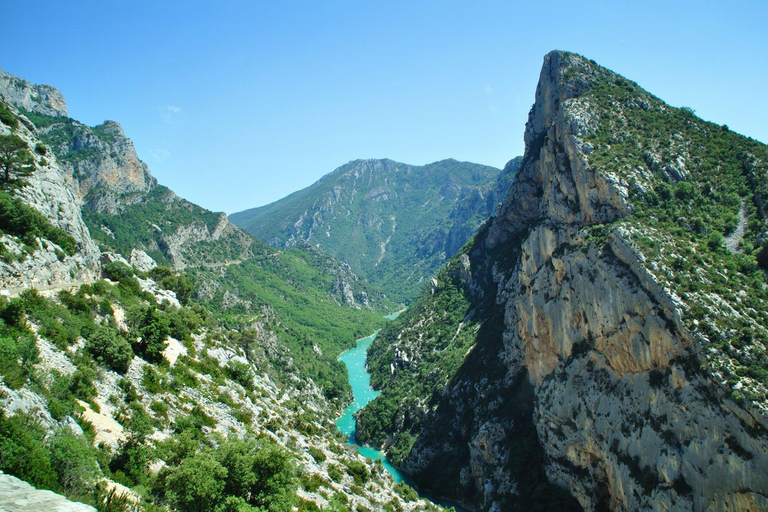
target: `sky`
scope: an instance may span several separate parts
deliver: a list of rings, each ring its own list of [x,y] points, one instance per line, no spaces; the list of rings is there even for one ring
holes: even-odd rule
[[[0,0],[0,68],[28,80],[55,86],[66,96],[70,117],[92,126],[107,120],[119,121],[156,178],[181,196],[214,211],[234,212],[267,204],[307,186],[350,160],[379,157],[419,165],[450,158],[500,167],[524,151],[523,132],[544,55],[554,49],[578,52],[633,80],[671,105],[692,107],[699,117],[768,143],[768,29],[768,2],[744,0],[711,2],[674,0],[633,2],[483,1],[267,1],[74,0],[70,1]]]

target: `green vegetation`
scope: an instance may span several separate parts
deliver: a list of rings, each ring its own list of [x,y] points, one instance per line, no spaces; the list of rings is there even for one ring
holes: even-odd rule
[[[340,406],[349,393],[345,367],[337,358],[345,350],[354,346],[354,341],[371,333],[383,323],[381,314],[367,309],[356,309],[339,305],[330,293],[335,276],[320,270],[317,258],[324,258],[322,254],[296,249],[280,252],[264,246],[261,256],[227,267],[222,273],[203,268],[188,270],[189,278],[197,282],[214,281],[220,289],[207,304],[227,326],[234,328],[248,324],[254,317],[262,319],[265,328],[277,335],[279,342],[278,352],[268,355],[273,366],[282,373],[291,373],[310,378],[321,388],[325,396]],[[246,335],[242,341],[253,346]],[[230,299],[236,291],[238,301]]]
[[[49,220],[32,207],[26,205],[19,199],[13,198],[6,192],[0,190],[0,231],[20,238],[28,252],[33,252],[39,248],[39,244],[36,239],[38,237],[48,240],[59,246],[68,255],[73,255],[76,248],[76,242],[74,238],[63,230],[53,226]],[[0,253],[6,260],[14,257],[6,249]]]
[[[507,176],[517,171],[514,165],[501,177],[499,169],[453,160],[446,160],[419,167],[386,160],[357,160],[344,165],[311,186],[269,205],[231,215],[230,219],[247,231],[273,245],[282,246],[289,241],[302,240],[314,245],[349,264],[355,272],[380,289],[395,303],[409,303],[416,297],[424,279],[431,277],[448,258],[454,255],[485,219],[492,214],[503,192],[495,188],[508,186]]]
[[[125,338],[114,328],[105,326],[95,329],[86,340],[85,347],[87,351],[91,354],[96,362],[120,373],[126,373],[134,355],[131,346]]]
[[[6,189],[15,188],[20,188],[26,184],[25,178],[30,176],[34,171],[33,159],[26,142],[14,133],[10,135],[0,135],[0,188]]]
[[[70,122],[74,121],[64,116],[51,116],[38,114],[20,107],[19,111],[26,117],[39,129],[47,128],[55,124]]]
[[[472,302],[459,269],[460,261],[454,257],[436,277],[439,284],[435,290],[426,289],[412,306],[380,331],[368,352],[368,367],[371,372],[371,383],[374,388],[381,389],[382,393],[360,412],[357,421],[357,438],[360,442],[376,446],[384,445],[390,435],[395,435],[394,440],[388,447],[387,453],[393,464],[399,464],[409,453],[422,427],[418,414],[409,414],[419,409],[419,402],[433,395],[433,390],[442,388],[453,378],[464,360],[464,356],[476,341],[476,323],[470,322],[458,329],[472,307]],[[405,367],[395,373],[395,379],[390,379],[390,366],[395,359],[395,352],[401,346],[397,341],[403,339],[420,338],[419,344],[408,347],[410,352],[419,356],[419,363],[412,368]],[[397,428],[398,420],[404,415],[410,419],[402,428]]]
[[[117,214],[98,212],[89,208],[83,208],[83,215],[93,237],[104,249],[128,255],[133,248],[143,249],[160,264],[170,266],[172,262],[170,253],[166,250],[152,250],[153,247],[167,248],[166,237],[175,233],[180,226],[198,225],[212,233],[219,221],[220,214],[211,212],[177,197],[166,187],[158,186],[142,196],[138,202],[131,201]],[[213,262],[239,259],[242,252],[248,248],[238,237],[229,235],[215,244],[191,244],[183,249],[185,258],[193,262]],[[100,194],[95,189],[91,194]]]
[[[572,75],[590,74],[590,88],[579,100],[587,102],[601,121],[596,131],[586,139],[595,147],[589,158],[590,165],[601,173],[612,174],[629,183],[629,199],[633,206],[632,214],[600,229],[605,234],[620,226],[645,258],[647,268],[662,285],[674,291],[682,300],[685,326],[700,341],[710,372],[721,375],[723,384],[732,389],[739,381],[743,387],[733,398],[737,401],[748,401],[768,411],[768,313],[764,307],[768,299],[766,217],[766,199],[768,195],[768,146],[696,117],[691,109],[670,107],[629,81],[600,68],[599,74],[576,67]],[[726,238],[732,239],[726,248]]]
[[[4,102],[0,101],[0,122],[8,126],[13,130],[19,127],[19,122],[17,117],[13,113],[7,106]]]

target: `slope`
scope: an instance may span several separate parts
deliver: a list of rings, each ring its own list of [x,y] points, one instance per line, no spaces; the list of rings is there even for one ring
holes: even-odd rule
[[[19,158],[30,174],[0,194],[2,241],[0,276],[4,290],[0,305],[0,470],[108,510],[155,510],[165,506],[178,510],[306,510],[355,508],[436,509],[395,483],[382,467],[344,448],[337,439],[333,418],[350,399],[345,367],[336,360],[340,352],[380,326],[388,305],[344,264],[311,247],[283,251],[263,245],[218,215],[185,201],[155,182],[116,122],[90,128],[68,118],[63,97],[52,87],[38,86],[0,71],[0,135],[20,138]],[[97,248],[82,217],[101,243]]]
[[[495,168],[451,160],[446,160],[423,166],[412,166],[388,160],[356,160],[337,169],[309,187],[269,205],[233,214],[229,218],[247,231],[275,246],[290,246],[303,241],[318,247],[350,264],[354,270],[397,302],[411,302],[424,280],[432,276],[437,269],[465,243],[480,223],[490,215],[500,199],[500,190],[517,169],[516,161],[511,162],[502,174]]]
[[[564,507],[568,501],[552,487],[566,489],[585,509],[760,509],[766,507],[768,357],[766,353],[767,302],[765,190],[768,146],[697,118],[690,109],[670,107],[630,81],[582,57],[554,51],[546,57],[525,134],[526,153],[508,199],[468,245],[443,270],[417,303],[376,338],[368,361],[382,394],[358,416],[358,438],[387,447],[416,481],[479,509],[526,509],[536,505]]]

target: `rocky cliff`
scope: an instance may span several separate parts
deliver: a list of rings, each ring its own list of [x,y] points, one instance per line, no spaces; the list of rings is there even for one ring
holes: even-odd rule
[[[16,291],[32,286],[37,287],[89,281],[98,273],[99,250],[93,241],[83,220],[79,202],[76,196],[76,185],[68,173],[52,155],[41,156],[41,152],[48,152],[47,148],[41,141],[33,124],[10,104],[5,104],[7,109],[20,121],[16,129],[0,124],[0,135],[14,134],[23,140],[33,158],[31,175],[25,179],[26,184],[20,187],[13,187],[9,193],[42,214],[52,226],[62,230],[74,238],[76,245],[72,251],[65,251],[52,240],[38,237],[35,243],[20,233],[5,232],[1,240],[9,256],[0,260],[0,281],[4,290]],[[64,108],[63,100],[54,88],[16,87],[24,82],[10,80],[5,84],[13,86],[10,91],[6,90],[0,93],[7,97],[6,93],[16,91],[19,101],[23,103],[30,95],[46,93],[52,105]],[[52,108],[44,103],[34,103],[42,109],[47,110]],[[7,81],[10,75],[2,74],[0,78]]]
[[[47,116],[62,117],[67,117],[67,109],[65,99],[59,90],[51,86],[34,84],[28,81],[10,74],[0,69],[0,94],[6,102],[23,108],[28,111]]]
[[[584,509],[753,510],[768,508],[768,442],[766,410],[766,276],[758,266],[765,230],[761,189],[750,184],[766,174],[767,147],[696,118],[689,109],[672,108],[625,79],[577,55],[554,51],[546,57],[525,134],[526,154],[507,201],[458,258],[442,272],[417,308],[395,329],[380,336],[371,361],[383,393],[380,404],[361,416],[360,426],[371,441],[397,448],[403,466],[424,485],[459,498],[475,509],[498,510],[544,503],[554,495],[543,491],[548,483],[568,491]],[[392,408],[404,381],[424,396]],[[741,216],[750,228],[740,235],[735,252],[723,246],[723,235],[734,236]],[[547,480],[532,477],[540,470]]]

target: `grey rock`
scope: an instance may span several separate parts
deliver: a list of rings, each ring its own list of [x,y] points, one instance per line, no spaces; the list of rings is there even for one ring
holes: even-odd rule
[[[60,495],[48,490],[38,490],[29,484],[13,476],[0,472],[0,512],[96,512],[95,508],[84,504],[70,501]]]
[[[68,117],[65,99],[59,90],[47,85],[37,85],[8,73],[0,69],[0,95],[8,102],[32,112],[43,115]]]
[[[157,263],[146,252],[137,249],[133,249],[130,256],[130,263],[135,269],[143,272],[147,272],[151,270],[157,266]]]

